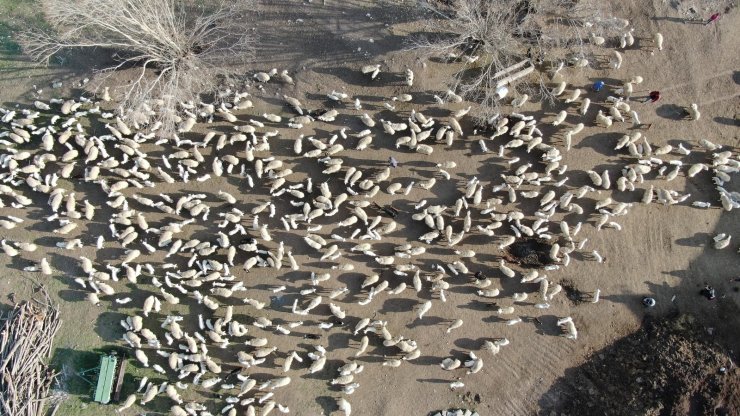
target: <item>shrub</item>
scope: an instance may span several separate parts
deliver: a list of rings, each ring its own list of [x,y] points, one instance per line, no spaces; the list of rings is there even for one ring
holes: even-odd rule
[[[422,0],[422,5],[439,17],[431,23],[430,32],[442,34],[416,40],[412,48],[420,51],[428,57],[435,56],[443,59],[463,62],[466,66],[457,73],[453,89],[467,99],[480,103],[479,115],[486,118],[498,111],[499,100],[496,94],[496,85],[501,76],[496,76],[496,72],[527,59],[538,70],[520,81],[516,88],[538,98],[548,98],[549,92],[545,76],[548,69],[557,68],[560,63],[568,63],[579,58],[589,58],[591,54],[589,39],[590,35],[616,32],[622,23],[622,19],[604,18],[604,12],[597,1],[580,0],[457,0],[432,3]]]
[[[249,14],[253,12],[254,0],[42,0],[43,12],[51,30],[30,30],[20,36],[20,41],[26,53],[36,60],[48,64],[51,58],[69,49],[86,48],[105,48],[114,51],[115,64],[100,72],[113,73],[120,69],[134,67],[138,69],[137,76],[122,88],[124,93],[114,96],[120,101],[119,112],[140,124],[162,122],[161,135],[171,135],[182,111],[180,103],[198,103],[201,94],[213,92],[223,78],[235,75],[243,71],[243,65],[254,57],[255,39],[247,24]]]

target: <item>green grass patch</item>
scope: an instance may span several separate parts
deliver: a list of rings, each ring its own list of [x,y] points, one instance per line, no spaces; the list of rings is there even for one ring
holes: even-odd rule
[[[13,30],[8,24],[4,22],[0,22],[0,55],[19,55],[21,52],[21,47],[15,40],[12,36]]]

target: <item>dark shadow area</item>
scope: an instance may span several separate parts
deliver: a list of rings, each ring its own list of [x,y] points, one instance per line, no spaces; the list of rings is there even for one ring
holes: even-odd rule
[[[136,390],[133,374],[128,371],[131,358],[127,356],[123,349],[111,346],[103,347],[89,351],[82,351],[69,348],[57,348],[51,358],[50,364],[59,374],[57,378],[58,387],[68,394],[78,396],[85,402],[91,402],[97,379],[97,374],[96,370],[100,362],[100,357],[114,352],[119,358],[119,366],[122,360],[127,360],[126,372],[121,392],[121,398],[123,399]]]
[[[644,415],[740,415],[740,369],[734,366],[724,351],[707,336],[707,331],[692,316],[682,315],[659,319],[647,316],[640,330],[594,353],[583,365],[566,370],[565,376],[557,380],[539,400],[540,415],[563,414]]]
[[[388,25],[407,22],[421,17],[420,13],[410,6],[381,1],[370,5],[351,0],[335,3],[328,7],[318,4],[289,2],[284,0],[265,2],[260,5],[255,23],[260,37],[257,54],[269,65],[286,66],[293,68],[304,66],[327,66],[335,67],[338,61],[345,64],[363,61],[396,48],[402,41],[402,37],[394,34],[388,29]]]
[[[697,24],[701,25],[707,23],[703,20],[687,18],[683,18],[664,16],[655,16],[650,19],[657,22],[663,21],[672,23],[691,24]]]
[[[664,104],[656,107],[656,114],[661,117],[672,120],[683,120],[686,116],[686,112],[685,108],[674,104]]]
[[[541,267],[554,263],[550,255],[550,250],[552,246],[547,240],[536,238],[521,238],[506,248],[506,260],[524,267]]]
[[[318,396],[315,400],[321,407],[325,414],[330,414],[337,409],[336,404],[336,400],[330,396]]]
[[[721,117],[718,116],[713,119],[714,122],[730,126],[740,127],[740,122],[737,118]]]

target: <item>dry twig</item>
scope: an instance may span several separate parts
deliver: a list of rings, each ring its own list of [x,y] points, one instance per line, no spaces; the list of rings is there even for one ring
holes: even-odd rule
[[[61,324],[58,309],[51,304],[47,295],[43,291],[44,301],[27,301],[17,305],[6,315],[0,318],[3,322],[0,328],[0,414],[19,416],[38,416],[43,414],[44,405],[49,396],[49,390],[57,374],[44,363],[50,356],[54,337]]]
[[[429,57],[437,57],[449,61],[460,61],[466,66],[457,73],[453,89],[465,98],[480,104],[479,115],[484,120],[498,112],[499,100],[495,90],[500,79],[496,73],[507,67],[526,60],[539,69],[518,82],[517,88],[537,98],[549,98],[547,72],[561,63],[571,64],[580,59],[588,59],[591,53],[588,40],[590,36],[614,31],[622,20],[603,17],[603,12],[595,1],[551,0],[460,0],[447,2],[447,6],[434,5],[426,0],[422,0],[422,4],[440,18],[432,22],[438,33],[441,26],[443,35],[416,40],[412,47]]]
[[[253,58],[255,47],[253,32],[248,28],[248,15],[253,12],[253,0],[221,0],[204,2],[195,0],[42,0],[46,21],[51,25],[53,31],[30,30],[21,35],[20,41],[26,53],[39,62],[48,63],[52,57],[68,49],[85,48],[102,48],[114,51],[115,65],[100,72],[107,73],[134,66],[141,68],[139,74],[125,88],[120,100],[120,112],[140,125],[157,121],[162,122],[161,135],[171,137],[183,109],[180,103],[198,103],[200,94],[213,92],[223,79],[241,73],[242,65]]]

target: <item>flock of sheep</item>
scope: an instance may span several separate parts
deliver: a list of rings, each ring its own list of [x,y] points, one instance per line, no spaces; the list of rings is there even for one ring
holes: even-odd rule
[[[284,96],[285,114],[256,114],[250,93],[224,89],[215,103],[181,103],[183,115],[177,138],[157,138],[157,125],[146,120],[156,115],[156,102],[144,118],[121,118],[106,110],[112,97],[107,89],[97,98],[37,101],[30,108],[2,110],[0,197],[3,229],[27,226],[26,209],[39,201],[48,201],[46,222],[58,240],[56,247],[79,259],[79,268],[66,276],[96,307],[116,303],[131,313],[121,324],[121,336],[141,365],[159,373],[123,401],[118,411],[167,395],[172,416],[224,414],[264,415],[290,411],[281,400],[285,387],[309,373],[323,376],[342,414],[351,414],[351,394],[363,384],[363,356],[370,346],[382,349],[387,372],[421,356],[417,341],[392,330],[388,322],[374,317],[379,298],[409,297],[418,299],[415,318],[421,320],[445,298],[451,285],[472,287],[477,298],[498,305],[492,312],[502,318],[502,325],[518,325],[527,310],[557,309],[553,300],[563,288],[551,275],[568,266],[575,251],[601,263],[603,256],[579,234],[582,228],[621,230],[620,219],[641,203],[682,204],[731,210],[740,207],[740,195],[723,187],[740,168],[737,156],[706,139],[686,140],[677,146],[651,142],[644,131],[630,130],[613,147],[625,162],[622,170],[571,172],[563,160],[587,124],[614,130],[640,124],[630,97],[641,76],[630,76],[604,100],[567,83],[565,65],[552,71],[553,95],[564,110],[542,120],[526,114],[527,96],[514,98],[512,113],[488,120],[488,125],[466,132],[470,110],[452,90],[437,96],[436,112],[447,110],[448,116],[436,118],[415,102],[414,72],[407,68],[401,75],[408,91],[384,102],[385,120],[365,112],[361,100],[336,90],[327,94],[328,109],[309,111],[299,98]],[[462,181],[446,206],[431,193],[442,181],[455,181],[456,162],[443,161],[424,178],[410,183],[394,179],[394,169],[345,165],[343,156],[388,149],[425,158],[450,146],[469,146],[473,152],[490,152],[502,174],[495,177],[474,177]],[[539,269],[523,269],[500,258],[492,275],[473,274],[476,252],[463,246],[470,235],[485,236],[491,243],[484,250],[497,254],[522,237],[549,241],[551,264]],[[322,337],[307,335],[314,343],[311,349],[278,350],[272,339],[300,332],[314,319],[319,330],[350,333],[357,351],[337,368],[326,365],[334,350]],[[458,375],[449,388],[463,388],[465,375],[487,370],[483,364],[511,342],[497,337],[495,323],[480,329],[492,337],[466,356],[441,358],[440,368]],[[239,178],[241,195],[213,188],[197,193],[158,193],[157,184],[207,183],[217,177]],[[678,175],[714,181],[717,199],[702,202],[671,188]],[[373,205],[375,195],[403,194],[418,199],[411,213]],[[89,245],[125,249],[117,262],[77,256],[74,252]],[[298,272],[303,278],[287,284],[274,280],[259,290],[268,269]],[[2,240],[2,250],[11,257],[38,250],[34,242]],[[256,73],[255,83],[294,83],[288,72]],[[105,197],[105,207],[96,206],[94,197],[79,198],[79,184],[96,185]],[[431,246],[457,257],[452,263],[424,264]],[[577,322],[567,315],[557,321],[565,338],[578,339]],[[94,237],[81,234],[86,221],[106,222],[110,232]],[[54,276],[53,266],[44,256],[25,270]],[[521,291],[505,294],[498,280],[518,279]],[[294,251],[322,264],[323,270],[309,272]],[[261,366],[271,366],[279,376],[254,378],[249,375]],[[101,120],[107,132],[95,135],[85,125],[87,119]],[[360,68],[371,83],[381,71],[380,64]],[[315,124],[336,131],[326,136],[307,133]],[[349,273],[358,285],[340,286],[336,276]],[[408,239],[389,251],[380,243],[393,238]],[[447,334],[467,324],[451,316]],[[731,235],[715,238],[718,250],[729,246]],[[293,171],[307,162],[322,173]],[[622,54],[614,50],[612,69],[621,67]],[[681,159],[700,153],[702,161],[690,165]],[[271,302],[270,295],[288,299],[286,308]],[[288,318],[269,318],[271,309],[282,310]],[[279,157],[287,143],[296,157]],[[699,109],[692,104],[689,117],[699,120]],[[633,37],[631,29],[621,39],[624,48]],[[635,201],[627,203],[611,198],[618,193]],[[352,273],[356,266],[373,270],[368,274]],[[663,36],[655,35],[656,47],[662,49]],[[218,392],[218,399],[197,394]],[[192,235],[205,229],[212,230],[198,238]],[[204,122],[230,129],[210,129]],[[589,299],[599,302],[598,288]],[[594,40],[605,45],[614,40]]]

